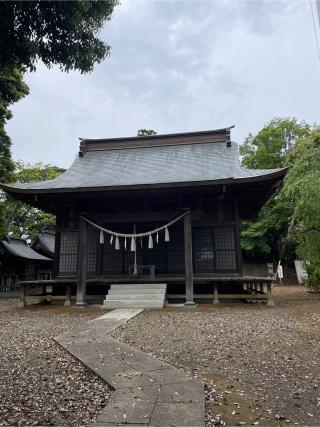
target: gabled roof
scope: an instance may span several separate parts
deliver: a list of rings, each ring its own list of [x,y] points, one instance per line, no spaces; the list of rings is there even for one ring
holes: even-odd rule
[[[27,242],[24,239],[12,238],[9,237],[1,242],[5,250],[11,255],[25,260],[36,261],[50,261],[52,260],[36,252],[28,246]]]
[[[182,185],[236,183],[274,179],[282,178],[287,173],[285,169],[252,170],[241,167],[239,159],[238,145],[230,140],[230,127],[211,131],[129,138],[120,138],[93,140],[81,140],[79,154],[69,169],[61,175],[53,180],[33,183],[16,184],[12,186],[1,185],[8,193],[51,193],[107,190],[116,190],[155,187],[173,187]]]
[[[55,234],[53,233],[47,232],[43,232],[39,234],[38,234],[35,240],[32,244],[31,246],[35,251],[40,250],[42,250],[47,256],[52,258],[54,256],[55,246]]]

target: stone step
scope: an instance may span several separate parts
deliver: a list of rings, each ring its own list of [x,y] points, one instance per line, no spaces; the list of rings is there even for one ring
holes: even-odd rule
[[[143,283],[139,284],[134,283],[130,284],[111,284],[110,289],[162,289],[166,290],[167,286],[167,284],[163,283]]]
[[[108,294],[111,295],[118,295],[127,294],[125,295],[132,294],[142,294],[140,293],[147,294],[154,294],[161,295],[165,293],[165,289],[147,289],[149,288],[139,289],[134,288],[132,289],[123,289],[113,288],[109,290]]]
[[[103,303],[103,308],[109,309],[122,308],[161,308],[163,307],[163,303],[156,302],[152,300],[129,300],[105,300]]]
[[[167,285],[163,283],[135,283],[133,284],[126,284],[122,285],[118,284],[112,284],[103,304],[103,308],[113,308],[111,309],[120,308],[163,308],[166,298],[166,291]]]
[[[147,294],[143,293],[135,294],[118,294],[114,295],[109,293],[106,297],[106,300],[146,300],[163,301],[165,297],[165,293],[159,294]]]

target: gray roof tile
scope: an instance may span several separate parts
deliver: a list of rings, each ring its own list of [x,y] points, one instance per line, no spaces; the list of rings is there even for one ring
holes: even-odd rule
[[[238,179],[262,176],[281,170],[280,169],[252,170],[242,168],[239,161],[238,146],[234,141],[230,147],[226,147],[226,143],[208,143],[121,149],[113,149],[97,151],[87,151],[83,157],[77,157],[69,169],[59,177],[53,180],[33,183],[15,184],[14,188],[29,189],[41,189],[46,190],[97,187],[114,187],[157,184],[164,184],[200,181],[211,181],[227,179]]]
[[[41,261],[50,261],[52,260],[36,252],[27,245],[27,243],[23,242],[19,242],[18,239],[13,239],[13,240],[9,242],[5,241],[1,241],[3,246],[11,255],[28,260]]]

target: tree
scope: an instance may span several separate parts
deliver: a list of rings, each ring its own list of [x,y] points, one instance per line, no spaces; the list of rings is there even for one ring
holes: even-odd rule
[[[304,122],[299,122],[294,118],[275,118],[268,123],[255,135],[249,134],[244,143],[240,148],[240,153],[242,157],[242,165],[251,168],[275,168],[287,166],[297,141],[308,139],[312,132],[311,126]],[[265,261],[271,260],[278,261],[283,243],[286,236],[293,210],[292,204],[288,202],[281,189],[278,189],[275,193],[262,209],[257,219],[253,221],[248,221],[243,223],[241,232],[242,240],[242,245],[245,257],[255,259],[259,259]],[[286,261],[290,263],[294,257],[295,249],[295,241],[293,240],[286,246],[286,250],[284,254]]]
[[[3,196],[0,202],[0,210],[2,218],[2,224],[1,237],[9,233],[16,237],[23,237],[29,239],[34,239],[36,235],[42,231],[49,230],[54,230],[55,224],[55,218],[53,215],[45,213],[36,208],[33,208],[26,204],[20,201],[8,200]],[[21,162],[17,162],[15,165],[14,180],[21,182],[29,182],[40,181],[57,178],[64,170],[55,166],[49,165],[44,165],[40,162],[32,165]]]
[[[292,206],[287,204],[286,200],[283,196],[281,190],[278,190],[275,195],[268,200],[261,210],[256,220],[246,221],[242,222],[241,227],[241,242],[245,257],[249,260],[258,260],[264,262],[278,262],[284,239],[287,235],[288,227],[293,211]],[[286,261],[291,262],[294,254],[294,244],[287,244],[285,255]]]
[[[283,193],[294,212],[294,236],[297,243],[297,247],[296,251],[299,257],[306,261],[307,270],[309,274],[310,284],[320,288],[320,191],[320,131],[315,131],[309,138],[298,141],[296,145],[290,154],[288,160],[292,165],[284,184]]]
[[[94,0],[62,1],[45,1],[36,0],[32,1],[0,1],[0,70],[12,65],[23,71],[34,71],[38,60],[42,61],[47,67],[57,64],[62,71],[78,70],[83,73],[92,71],[94,64],[103,60],[110,54],[111,47],[97,37],[105,22],[111,19],[114,8],[118,4],[118,0],[98,1]]]
[[[268,123],[255,135],[250,133],[239,150],[242,157],[242,165],[246,167],[255,169],[260,168],[276,168],[283,167],[286,162],[286,157],[298,139],[308,137],[311,132],[311,126],[303,121],[299,122],[294,118],[274,118]]]
[[[118,0],[99,1],[93,0],[63,1],[0,1],[0,182],[9,181],[13,168],[11,156],[11,141],[5,130],[5,125],[12,115],[8,107],[28,94],[28,87],[23,81],[23,73],[27,71],[35,71],[37,61],[41,60],[48,68],[55,64],[63,71],[77,70],[83,73],[92,71],[94,64],[100,62],[110,54],[111,47],[98,38],[99,33],[104,23],[110,19]]]
[[[28,94],[28,87],[23,81],[22,73],[16,68],[11,69],[9,73],[8,69],[5,70],[0,68],[0,182],[5,182],[10,181],[14,166],[11,156],[11,141],[5,130],[5,126],[7,122],[12,116],[12,114],[9,108],[10,104],[16,102]]]
[[[151,129],[140,129],[139,131],[138,129],[137,135],[138,137],[151,136],[157,135],[157,132]]]
[[[65,169],[55,166],[48,164],[44,165],[41,161],[34,164],[25,163],[21,161],[17,161],[19,162],[15,162],[15,170],[14,177],[16,182],[24,183],[41,181],[54,179],[55,178],[65,171]]]

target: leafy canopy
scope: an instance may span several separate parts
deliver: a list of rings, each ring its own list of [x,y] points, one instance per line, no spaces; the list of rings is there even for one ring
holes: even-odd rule
[[[0,69],[12,65],[16,66],[23,71],[35,71],[36,63],[39,59],[48,67],[57,64],[62,71],[78,70],[82,72],[91,72],[94,64],[103,60],[109,55],[111,47],[98,38],[99,33],[106,21],[110,20],[115,6],[118,4],[118,0],[99,1],[95,0],[61,1],[45,1],[36,0],[32,1],[0,1]]]
[[[288,157],[288,160],[292,165],[285,181],[283,189],[283,194],[294,211],[294,234],[297,244],[296,252],[303,260],[307,261],[307,267],[312,285],[320,286],[320,184],[320,131],[315,131],[309,138],[298,141],[296,145]]]
[[[54,230],[55,224],[55,216],[45,213],[38,209],[30,206],[20,201],[6,199],[3,193],[0,202],[0,229],[2,237],[9,233],[16,237],[24,237],[28,239],[34,239],[36,235],[42,231],[49,230]],[[18,161],[15,165],[15,171],[13,175],[15,181],[24,182],[29,182],[40,181],[57,178],[64,170],[55,166],[49,165],[44,165],[40,162],[33,164],[26,164]]]
[[[10,181],[14,166],[11,156],[11,141],[5,130],[5,126],[7,122],[12,116],[11,110],[9,108],[10,105],[20,100],[29,93],[28,86],[24,83],[22,73],[17,68],[7,69],[0,69],[0,182],[5,182]]]
[[[312,132],[311,126],[303,121],[299,122],[294,118],[275,118],[268,123],[255,135],[249,134],[244,143],[240,148],[240,153],[242,157],[242,165],[249,168],[274,168],[287,166],[294,162],[294,154],[297,141],[304,140],[306,145]],[[243,222],[241,231],[242,241],[242,246],[245,258],[250,259],[258,259],[265,261],[278,261],[283,244],[286,237],[290,221],[294,208],[293,204],[289,202],[286,196],[280,188],[275,193],[262,209],[257,219],[252,221]],[[286,261],[291,262],[294,257],[295,249],[295,241],[290,241],[286,247],[286,251],[284,254]]]
[[[246,167],[255,169],[260,168],[276,168],[283,167],[286,162],[286,157],[298,139],[308,137],[311,131],[311,126],[303,121],[299,122],[294,118],[274,118],[268,123],[255,135],[250,133],[239,150],[242,157],[242,165]]]
[[[151,129],[140,129],[139,131],[138,129],[137,136],[139,137],[148,136],[152,136],[157,135],[157,132]]]

